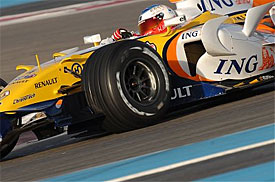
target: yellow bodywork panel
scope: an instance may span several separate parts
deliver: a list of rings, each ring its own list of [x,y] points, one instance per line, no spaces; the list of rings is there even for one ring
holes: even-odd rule
[[[24,70],[28,71],[34,68],[36,66],[30,65],[18,65],[17,67],[16,65],[16,70]]]
[[[64,96],[64,94],[59,93],[58,90],[63,86],[71,86],[75,83],[81,81],[80,78],[75,77],[74,75],[66,71],[66,69],[74,71],[76,73],[81,75],[84,65],[87,59],[92,53],[92,52],[82,55],[74,55],[70,57],[64,59],[60,61],[53,60],[41,65],[41,70],[37,67],[20,66],[17,68],[28,70],[19,76],[9,83],[9,85],[3,89],[1,93],[8,91],[9,95],[4,98],[0,98],[0,112],[15,111],[23,107],[33,104],[45,101],[52,100]]]
[[[57,52],[59,53],[54,53],[53,56],[53,58],[64,56],[66,56],[66,54],[64,53]]]

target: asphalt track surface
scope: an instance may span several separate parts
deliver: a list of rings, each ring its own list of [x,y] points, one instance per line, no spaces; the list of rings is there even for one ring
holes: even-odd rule
[[[270,161],[274,160],[274,145],[268,145],[263,147],[246,151],[240,152],[236,154],[222,157],[190,165],[159,173],[135,179],[129,181],[179,181],[179,179],[183,181],[192,181],[201,179],[206,177],[224,173],[242,168],[245,168],[250,166],[264,163]]]
[[[170,112],[166,121],[157,125],[125,133],[100,136],[89,136],[73,138],[63,135],[39,142],[33,142],[26,145],[17,147],[1,164],[1,181],[33,181],[64,174],[75,171],[149,153],[197,142],[252,128],[269,124],[274,122],[274,83],[258,89],[245,91],[207,101],[203,103],[199,103],[192,107],[188,106],[176,112]],[[137,3],[119,6],[68,16],[0,27],[1,31],[1,54],[0,77],[10,82],[17,74],[14,67],[18,64],[35,64],[34,54],[38,53],[42,62],[49,60],[54,52],[77,46],[82,45],[82,37],[100,32],[103,38],[111,34],[114,29],[122,27],[135,31],[137,18],[141,10],[150,4],[160,2],[165,4],[165,1],[145,1]],[[274,145],[254,149],[243,153],[185,167],[159,174],[145,177],[138,180],[157,181],[181,181],[206,177],[218,173],[266,162],[274,159]],[[188,171],[189,176],[185,179],[182,178],[182,171]],[[224,171],[219,171],[222,167]]]
[[[97,1],[99,0],[43,0],[41,1],[34,2],[28,3],[7,7],[6,8],[2,8],[0,12],[0,16],[12,15],[21,13],[25,13],[35,11],[43,10],[47,9],[54,8],[71,5],[81,3],[83,3]]]

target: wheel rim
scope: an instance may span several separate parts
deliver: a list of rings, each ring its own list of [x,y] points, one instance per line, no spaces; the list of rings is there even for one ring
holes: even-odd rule
[[[147,60],[137,59],[133,59],[126,67],[123,75],[123,79],[127,94],[133,100],[137,103],[144,105],[150,103],[156,97],[157,93],[157,86],[158,84],[156,76],[152,70],[148,65],[144,63]]]

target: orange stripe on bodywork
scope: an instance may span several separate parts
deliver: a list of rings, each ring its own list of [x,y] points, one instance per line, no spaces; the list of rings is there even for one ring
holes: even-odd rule
[[[263,24],[259,24],[257,28],[257,31],[270,34],[275,34],[275,29]]]
[[[254,0],[253,3],[253,7],[258,6],[269,3],[274,2],[273,0]]]
[[[172,3],[175,3],[183,0],[168,0]]]
[[[169,66],[173,71],[175,74],[181,77],[196,81],[207,81],[209,82],[214,81],[203,77],[204,76],[197,75],[193,77],[187,74],[182,68],[179,62],[177,55],[177,44],[178,40],[181,36],[181,34],[180,34],[174,38],[170,44],[167,50],[167,61]]]
[[[273,21],[272,22],[271,18],[266,18],[262,20],[261,21],[256,30],[264,33],[275,34],[275,31]]]
[[[182,35],[180,34],[174,38],[170,44],[167,50],[167,59],[169,67],[179,76],[183,77],[187,76],[186,75],[182,73],[185,73],[181,67],[178,61],[177,54],[177,49],[176,51],[177,46],[177,42],[179,38]]]

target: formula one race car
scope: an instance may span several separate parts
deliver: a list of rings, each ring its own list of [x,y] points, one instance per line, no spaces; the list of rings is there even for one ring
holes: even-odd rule
[[[248,12],[237,13],[231,16],[225,16],[211,13],[207,10],[188,22],[183,14],[164,22],[169,31],[159,34],[132,38],[105,45],[98,45],[99,40],[95,40],[94,36],[90,38],[91,42],[96,43],[94,47],[79,51],[75,48],[53,54],[53,60],[40,65],[37,57],[38,66],[20,65],[16,68],[27,70],[8,84],[0,79],[0,107],[1,127],[0,132],[1,150],[1,158],[5,157],[15,146],[19,136],[23,132],[31,130],[41,139],[61,132],[64,126],[68,126],[68,132],[72,133],[74,127],[85,121],[89,121],[91,125],[100,118],[102,127],[109,132],[121,132],[147,126],[158,122],[166,112],[167,108],[225,94],[238,89],[257,86],[274,81],[274,27],[267,29],[258,27],[260,21],[266,16],[266,12],[273,7],[271,3],[249,9]]]

